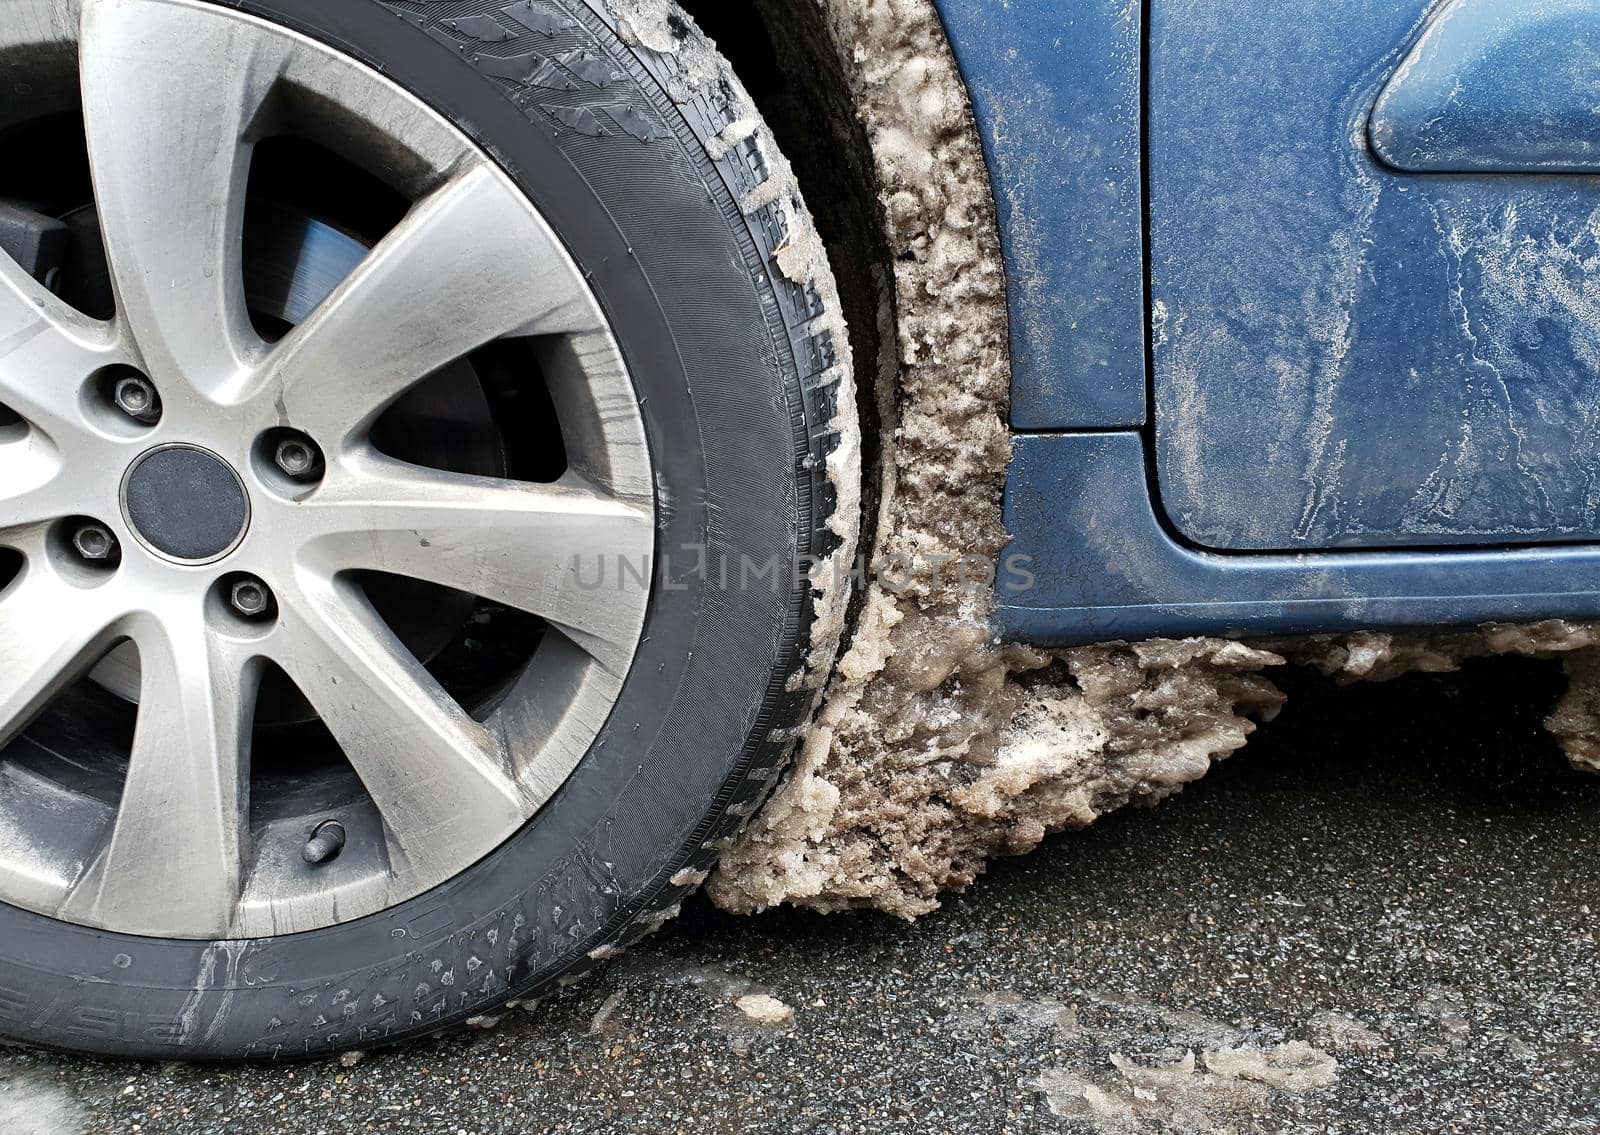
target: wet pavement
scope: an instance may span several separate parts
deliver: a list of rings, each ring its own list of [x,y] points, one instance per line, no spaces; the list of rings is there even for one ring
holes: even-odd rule
[[[0,1056],[0,1133],[49,1132],[746,1132],[1531,1132],[1600,1130],[1600,779],[1571,772],[1536,724],[1559,691],[1559,672],[1543,664],[1491,662],[1456,677],[1427,677],[1347,692],[1295,679],[1286,713],[1209,779],[1157,810],[1119,813],[1089,832],[1060,836],[1034,856],[1002,864],[942,912],[912,926],[879,916],[776,915],[732,920],[700,905],[642,949],[536,1013],[512,1012],[495,1028],[371,1056],[354,1066],[218,1069],[82,1061],[17,1052]]]

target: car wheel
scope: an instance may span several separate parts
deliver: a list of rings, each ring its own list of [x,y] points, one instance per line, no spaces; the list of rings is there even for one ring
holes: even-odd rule
[[[284,1058],[395,1042],[546,991],[661,922],[773,784],[812,699],[805,671],[817,598],[804,567],[836,550],[828,459],[854,407],[840,404],[834,290],[818,257],[793,281],[778,260],[810,231],[792,195],[769,192],[771,145],[695,30],[674,16],[670,44],[627,42],[600,1],[9,0],[0,19],[0,497],[0,1033],[24,1043],[126,1056],[195,1059]]]

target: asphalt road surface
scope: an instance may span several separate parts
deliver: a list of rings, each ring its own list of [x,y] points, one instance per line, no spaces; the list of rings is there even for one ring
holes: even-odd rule
[[[1550,665],[1496,662],[1466,672],[1343,692],[1296,680],[1291,707],[1242,754],[1169,805],[1113,816],[1093,831],[1062,836],[1034,856],[1005,863],[939,914],[912,926],[878,916],[823,917],[791,912],[738,921],[701,906],[600,977],[535,1013],[513,1012],[496,1027],[342,1065],[223,1069],[89,1062],[15,1051],[0,1056],[0,1132],[283,1132],[1123,1132],[1532,1132],[1600,1130],[1600,779],[1571,772],[1536,725],[1560,688]]]

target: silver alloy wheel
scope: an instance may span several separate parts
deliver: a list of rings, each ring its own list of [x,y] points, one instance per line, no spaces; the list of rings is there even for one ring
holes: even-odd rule
[[[637,400],[617,345],[582,274],[536,209],[469,139],[411,95],[357,62],[261,19],[187,0],[8,0],[0,48],[36,59],[76,49],[96,200],[118,307],[109,323],[81,315],[0,254],[0,402],[24,423],[0,426],[0,546],[22,556],[22,569],[0,595],[0,748],[15,741],[52,700],[122,642],[138,651],[140,700],[119,803],[106,805],[8,766],[0,771],[0,900],[84,925],[168,938],[244,938],[309,930],[377,912],[447,881],[513,835],[561,785],[604,725],[640,641],[649,594],[615,566],[648,563],[654,544],[653,477]],[[242,293],[241,246],[251,147],[273,130],[286,105],[320,117],[399,180],[416,205],[323,304],[278,343],[253,330]],[[474,477],[409,465],[379,452],[368,433],[383,411],[417,383],[493,340],[534,342],[568,452],[568,472],[552,485]],[[419,579],[541,617],[551,629],[495,708],[475,717],[454,700],[395,635],[352,579],[360,571]],[[349,851],[315,866],[301,855],[320,818],[252,819],[248,794],[254,692],[268,663],[286,671],[328,728],[366,790],[367,805],[341,811]],[[137,367],[159,391],[162,415],[153,426],[109,412],[96,387],[113,367]],[[312,438],[325,460],[319,481],[306,485],[283,475],[263,439],[288,427]],[[72,518],[97,520],[117,536],[121,559],[98,565],[71,554]],[[244,619],[227,596],[241,575],[264,582],[274,601],[270,618]],[[125,488],[162,454],[184,473],[145,485],[154,513],[136,511]],[[232,499],[182,495],[193,480],[242,486],[245,519],[225,522]],[[205,513],[191,546],[167,539],[168,525]]]

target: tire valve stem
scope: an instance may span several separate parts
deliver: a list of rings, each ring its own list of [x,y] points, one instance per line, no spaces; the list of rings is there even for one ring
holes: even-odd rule
[[[346,831],[342,824],[336,821],[328,821],[317,825],[301,852],[305,862],[313,866],[318,866],[337,858],[345,846],[347,838]]]

